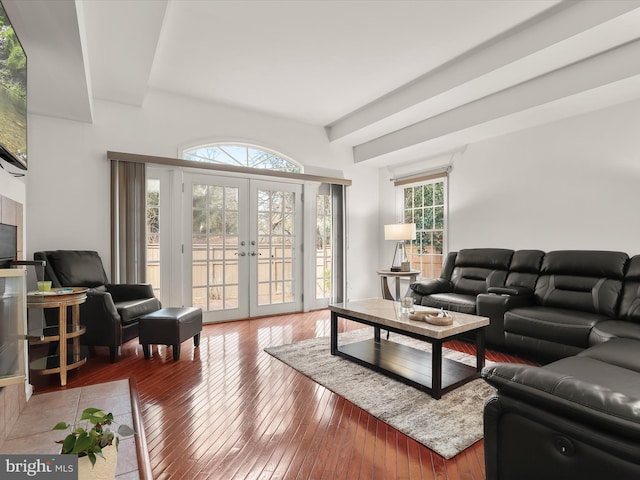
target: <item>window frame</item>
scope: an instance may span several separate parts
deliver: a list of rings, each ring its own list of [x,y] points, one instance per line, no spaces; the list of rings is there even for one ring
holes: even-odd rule
[[[333,256],[332,252],[333,244],[333,208],[331,200],[331,195],[328,184],[326,189],[319,189],[315,195],[315,212],[316,216],[315,220],[316,232],[315,252],[314,285],[314,301],[330,301],[332,294],[332,264]],[[324,211],[320,213],[318,204],[321,199],[324,207]],[[323,268],[321,276],[318,272],[319,263],[321,260]],[[318,242],[322,241],[322,250],[318,250]],[[323,296],[318,295],[320,287],[322,290]],[[318,238],[321,235],[328,243]],[[318,286],[318,282],[322,282],[322,287]],[[326,266],[327,262],[330,264],[328,270]]]
[[[212,142],[203,144],[185,147],[180,150],[180,158],[187,161],[193,162],[195,167],[199,164],[207,164],[222,165],[275,172],[281,172],[301,174],[305,172],[303,165],[284,154],[272,149],[250,143],[238,142]],[[271,167],[267,164],[249,164],[249,151],[250,149],[267,154],[289,164],[290,168],[275,168]],[[208,148],[219,148],[225,155],[223,159],[236,161],[223,161],[201,159],[189,158],[194,156],[193,151]],[[242,148],[246,149],[246,161],[242,163],[223,148],[231,149],[236,148]]]
[[[416,239],[407,244],[407,255],[413,269],[420,270],[420,278],[436,278],[440,276],[443,261],[448,251],[448,208],[449,204],[448,191],[448,175],[444,173],[434,177],[413,182],[404,182],[395,185],[397,198],[397,215],[400,223],[416,223]],[[405,189],[423,187],[441,182],[443,183],[442,196],[442,228],[435,228],[435,224],[431,223],[433,228],[423,229],[420,221],[416,222],[416,218],[414,214],[407,216],[407,208],[414,210],[418,208],[431,208],[435,211],[441,204],[422,205],[418,206],[412,204],[409,208],[405,203]],[[416,248],[421,248],[422,234],[428,234],[433,240],[435,232],[441,232],[442,236],[440,253],[428,253],[424,254],[414,253]],[[422,260],[427,256],[431,261],[427,264]],[[431,218],[435,223],[435,215]],[[429,244],[433,246],[434,240]],[[412,199],[416,198],[412,194]],[[418,261],[415,260],[418,255]]]
[[[156,175],[146,177],[145,194],[145,247],[147,251],[146,262],[147,282],[151,284],[153,292],[160,301],[161,299],[161,293],[162,291],[160,283],[161,278],[161,263],[160,259],[161,239],[161,214],[163,205],[161,191],[162,180]],[[157,223],[157,231],[154,232],[150,231],[150,211],[155,209],[155,219]],[[149,203],[151,193],[157,193],[157,203],[153,205]],[[155,236],[157,240],[151,248],[150,241],[150,236]],[[157,190],[150,190],[151,183],[157,184]],[[156,255],[150,254],[152,248],[157,250]],[[157,270],[157,274],[150,275],[153,269]]]

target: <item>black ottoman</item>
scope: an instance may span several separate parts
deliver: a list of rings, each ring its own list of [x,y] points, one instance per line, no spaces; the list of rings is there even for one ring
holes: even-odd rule
[[[145,360],[151,357],[151,344],[173,345],[173,359],[177,361],[180,356],[180,344],[191,336],[194,340],[194,346],[198,348],[200,340],[200,333],[202,329],[202,309],[193,307],[168,307],[142,316],[139,320],[139,342],[143,347]]]

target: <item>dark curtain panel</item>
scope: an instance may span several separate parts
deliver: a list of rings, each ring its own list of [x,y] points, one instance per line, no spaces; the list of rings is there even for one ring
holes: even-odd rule
[[[340,303],[345,301],[346,283],[346,228],[345,221],[346,217],[345,213],[346,209],[346,187],[343,185],[331,184],[330,188],[332,207],[332,264],[331,277],[332,293],[330,303]]]
[[[111,160],[111,282],[116,283],[146,283],[146,167],[144,163]]]

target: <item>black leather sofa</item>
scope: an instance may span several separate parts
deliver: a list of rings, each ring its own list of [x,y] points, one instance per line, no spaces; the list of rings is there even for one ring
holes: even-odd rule
[[[150,284],[111,284],[104,270],[100,256],[96,251],[56,250],[35,252],[33,260],[46,260],[44,280],[52,280],[52,287],[84,286],[89,288],[86,302],[80,305],[80,323],[86,327],[86,333],[80,337],[81,344],[91,346],[104,346],[109,347],[111,361],[115,362],[119,356],[121,344],[138,336],[138,319],[142,316],[160,309],[162,304],[155,296]],[[54,311],[45,310],[47,324],[57,324],[57,316]]]
[[[626,253],[609,251],[583,251],[573,250],[545,252],[536,250],[470,249],[448,254],[440,279],[416,282],[409,286],[417,304],[440,307],[450,310],[487,316],[492,321],[486,332],[487,345],[503,348],[543,361],[550,361],[577,354],[588,347],[616,337],[640,339],[640,256],[630,258]]]
[[[486,479],[491,480],[593,480],[607,478],[627,480],[640,478],[640,256],[628,257],[626,253],[606,251],[558,251],[545,253],[537,250],[512,251],[505,270],[505,251],[492,259],[497,249],[470,249],[448,255],[440,280],[412,283],[411,293],[419,304],[436,306],[491,317],[486,342],[544,361],[554,360],[543,366],[503,363],[487,366],[482,373],[483,378],[498,390],[487,401],[484,412]]]
[[[589,348],[574,356],[567,357],[542,367],[517,364],[496,364],[485,368],[482,373],[486,381],[497,388],[496,393],[487,400],[484,411],[484,437],[486,480],[598,480],[602,479],[633,480],[640,479],[640,345],[638,339],[616,338]]]

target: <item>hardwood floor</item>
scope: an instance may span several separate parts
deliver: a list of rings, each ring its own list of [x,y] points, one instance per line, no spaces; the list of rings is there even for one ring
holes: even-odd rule
[[[173,362],[171,348],[154,346],[152,359],[145,360],[137,339],[123,345],[121,359],[115,364],[110,363],[107,349],[98,348],[84,367],[70,375],[66,389],[130,377],[136,380],[153,473],[156,480],[175,479],[447,479],[484,480],[483,441],[479,442],[450,460],[445,459],[265,353],[263,348],[320,336],[329,336],[329,310],[207,325],[203,329],[200,348],[194,350],[192,341],[183,342],[180,361]],[[32,378],[36,393],[62,389],[54,376]],[[486,358],[496,361],[519,361],[514,357],[489,351]],[[451,342],[446,346],[474,354],[473,346],[460,342]],[[341,320],[341,330],[357,329],[359,325]]]

